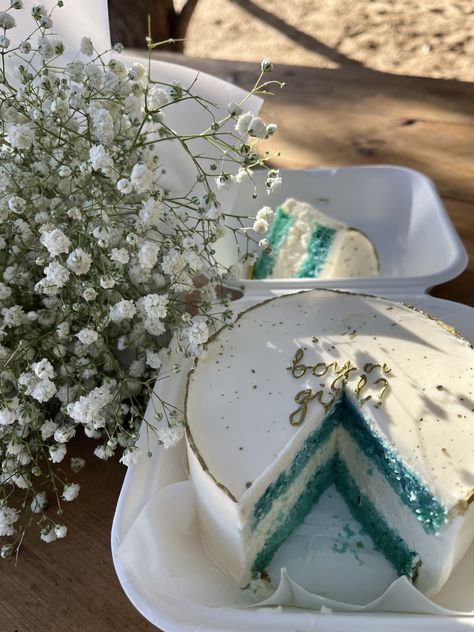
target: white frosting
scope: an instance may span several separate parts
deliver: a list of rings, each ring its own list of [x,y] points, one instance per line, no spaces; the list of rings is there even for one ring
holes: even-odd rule
[[[314,229],[317,224],[333,228],[337,231],[329,249],[327,258],[317,278],[370,277],[378,274],[378,262],[374,247],[368,238],[358,230],[334,219],[307,203],[297,201],[290,198],[281,207],[287,214],[292,216],[293,221],[283,242],[278,250],[272,273],[272,278],[291,278],[296,277],[306,258],[308,246]]]
[[[297,380],[288,369],[297,350],[304,347],[303,364],[350,362],[356,368],[344,388],[378,435],[390,445],[450,512],[450,521],[437,536],[429,535],[410,521],[381,475],[371,479],[372,500],[390,524],[416,550],[424,556],[418,584],[427,592],[436,591],[447,578],[455,561],[463,554],[473,537],[474,505],[462,516],[458,509],[474,487],[472,456],[474,450],[474,354],[470,345],[430,318],[406,306],[381,299],[324,290],[316,290],[273,299],[241,315],[233,329],[223,330],[210,342],[208,355],[190,376],[187,401],[189,436],[190,473],[199,498],[203,539],[215,560],[242,583],[248,576],[249,553],[245,538],[245,527],[256,502],[271,482],[288,466],[308,435],[326,417],[326,411],[317,400],[309,402],[307,417],[299,427],[291,425],[288,418],[298,407],[293,398],[302,389],[324,390],[323,402],[332,396],[330,385],[335,376],[314,377],[309,371]],[[353,392],[367,363],[388,365],[391,371],[383,375],[390,384],[379,407],[380,384],[374,384],[382,375],[380,368],[367,373],[368,383],[360,397],[373,396],[362,406]],[[366,485],[358,468],[349,466],[361,485]]]

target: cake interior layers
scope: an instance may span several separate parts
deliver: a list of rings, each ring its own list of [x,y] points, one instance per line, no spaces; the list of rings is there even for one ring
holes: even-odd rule
[[[374,543],[400,575],[407,575],[415,579],[424,551],[418,549],[417,542],[424,540],[419,533],[436,534],[447,518],[445,509],[411,470],[405,466],[390,446],[380,437],[374,434],[366,421],[347,396],[343,395],[328,414],[319,427],[310,433],[288,468],[268,487],[255,505],[251,522],[243,539],[249,543],[248,559],[253,560],[252,571],[254,575],[266,568],[282,542],[301,522],[328,486],[334,483],[355,517],[367,531]],[[377,501],[381,498],[390,499],[384,506],[393,508],[391,516],[387,517]],[[399,530],[394,529],[394,516],[398,516]]]
[[[336,229],[316,222],[312,228],[307,247],[307,253],[298,269],[293,276],[297,278],[318,277],[328,256],[329,250],[334,240]],[[283,243],[294,221],[293,217],[280,207],[277,207],[275,215],[275,219],[271,226],[267,237],[273,251],[269,253],[262,253],[256,263],[253,275],[253,279],[262,279],[272,277],[276,261],[276,253]]]

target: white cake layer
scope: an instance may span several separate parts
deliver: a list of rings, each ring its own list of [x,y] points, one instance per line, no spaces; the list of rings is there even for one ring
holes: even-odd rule
[[[325,466],[335,454],[336,439],[337,431],[334,431],[328,440],[312,456],[300,474],[289,487],[287,491],[274,501],[270,510],[254,528],[249,523],[242,529],[241,536],[243,540],[245,552],[244,563],[244,572],[239,581],[241,586],[245,586],[251,579],[251,567],[257,555],[264,545],[266,537],[274,531],[279,522],[279,515],[282,511],[285,515],[290,512],[304,491],[316,472]],[[248,513],[249,506],[244,513]]]
[[[200,361],[188,384],[187,415],[194,448],[210,473],[236,500],[257,496],[256,488],[273,479],[291,460],[291,456],[309,432],[308,420],[317,425],[326,415],[325,408],[316,400],[309,402],[307,419],[299,426],[290,425],[289,418],[298,406],[293,399],[303,388],[324,389],[324,402],[331,398],[330,377],[316,378],[309,371],[298,380],[288,370],[297,349],[305,348],[303,363],[308,364],[350,361],[357,369],[345,386],[346,393],[354,400],[354,389],[366,363],[387,364],[392,371],[384,376],[390,383],[379,408],[380,386],[373,383],[382,376],[378,368],[367,375],[369,383],[361,394],[374,396],[361,407],[362,414],[372,422],[373,428],[419,476],[448,510],[468,497],[474,486],[474,354],[470,345],[433,320],[406,306],[381,299],[324,290],[315,290],[274,299],[241,315],[233,329],[221,331],[210,343],[207,358]]]
[[[346,465],[359,490],[367,496],[389,525],[393,525],[395,530],[408,547],[419,555],[421,563],[416,581],[417,588],[428,595],[436,594],[448,578],[452,570],[471,543],[474,531],[474,506],[472,505],[463,518],[455,518],[437,534],[427,535],[413,514],[395,493],[384,477],[357,446],[344,428],[339,428],[337,440],[339,455]]]
[[[328,252],[327,258],[317,278],[362,277],[368,277],[377,275],[379,269],[377,256],[373,244],[363,233],[325,214],[308,203],[300,202],[290,198],[281,207],[285,212],[293,217],[293,221],[282,244],[278,249],[275,263],[272,273],[272,278],[292,278],[297,276],[307,257],[308,248],[314,228],[318,224],[332,228],[337,231]]]

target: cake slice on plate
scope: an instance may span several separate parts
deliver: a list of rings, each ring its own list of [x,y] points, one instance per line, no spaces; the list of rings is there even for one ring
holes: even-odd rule
[[[261,253],[255,264],[252,275],[252,279],[277,278],[318,278],[323,279],[347,277],[368,277],[377,276],[379,269],[377,254],[371,241],[360,231],[330,217],[306,202],[301,202],[294,199],[288,199],[276,209],[275,217],[267,236],[272,251]]]

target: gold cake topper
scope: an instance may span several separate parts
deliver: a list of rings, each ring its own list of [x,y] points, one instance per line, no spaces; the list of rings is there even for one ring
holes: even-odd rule
[[[330,363],[320,362],[313,364],[304,364],[303,361],[305,349],[299,348],[295,353],[291,365],[288,369],[294,378],[299,379],[308,373],[317,378],[321,378],[329,374],[335,377],[329,384],[331,394],[329,401],[323,401],[324,389],[313,392],[313,388],[304,388],[295,395],[295,402],[300,406],[290,414],[289,419],[291,425],[300,426],[305,420],[310,402],[314,400],[319,401],[327,412],[336,400],[345,384],[359,372],[359,378],[353,389],[356,398],[363,404],[372,399],[372,395],[361,396],[369,383],[368,376],[377,368],[384,374],[390,373],[391,369],[387,364],[364,363],[362,372],[348,360],[340,366],[336,360]],[[388,379],[383,376],[374,381],[375,385],[380,386],[380,390],[376,396],[379,401],[376,406],[382,403],[389,384]],[[324,388],[325,384],[319,384]]]

